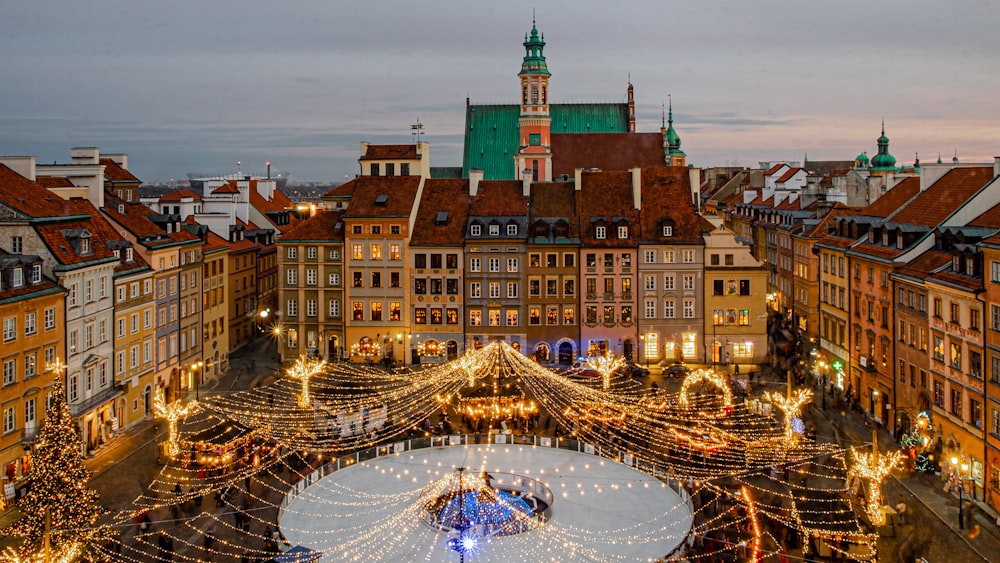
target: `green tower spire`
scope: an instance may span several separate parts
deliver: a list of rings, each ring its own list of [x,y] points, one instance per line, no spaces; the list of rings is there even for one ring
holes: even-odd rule
[[[667,130],[665,134],[665,139],[667,143],[670,154],[679,155],[685,154],[681,150],[681,140],[679,136],[676,132],[673,126],[672,109],[672,99],[668,94],[668,118],[667,122],[668,126]]]
[[[885,134],[884,120],[883,119],[881,136],[877,139],[878,149],[878,154],[871,159],[871,170],[895,170],[896,159],[889,152],[889,139]]]
[[[537,74],[550,75],[543,52],[545,44],[544,38],[544,34],[539,34],[533,17],[533,23],[530,35],[526,33],[523,45],[526,51],[523,61],[520,74]]]

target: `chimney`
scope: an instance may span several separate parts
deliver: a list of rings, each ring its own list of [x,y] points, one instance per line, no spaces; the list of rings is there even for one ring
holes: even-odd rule
[[[474,197],[477,195],[479,184],[483,179],[484,175],[484,170],[474,168],[469,170],[469,196]]]
[[[576,191],[580,191],[582,188],[582,178],[583,168],[574,168],[574,186]]]
[[[633,204],[635,209],[640,210],[641,208],[641,168],[635,167],[630,170],[631,174],[633,198]]]
[[[10,156],[12,157],[0,157],[0,164],[4,165],[23,177],[33,182],[36,182],[36,157],[32,156],[18,157]]]
[[[532,174],[522,174],[522,195],[526,197],[530,196],[530,190],[532,182]]]
[[[72,164],[97,164],[99,161],[99,148],[95,147],[75,147],[71,149],[71,158]]]
[[[700,188],[701,183],[700,178],[700,169],[692,167],[689,170],[689,181],[692,193],[693,203],[695,207],[695,211],[697,214],[701,214]]]

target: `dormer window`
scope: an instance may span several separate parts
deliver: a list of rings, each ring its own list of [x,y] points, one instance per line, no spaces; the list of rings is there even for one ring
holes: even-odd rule
[[[23,269],[19,267],[13,269],[12,283],[12,287],[16,288],[23,287],[24,283]]]
[[[475,236],[476,237],[481,236],[481,225],[477,223],[475,223],[470,226],[470,232],[471,236]]]
[[[489,225],[489,232],[490,236],[499,236],[500,230],[500,225],[496,223],[492,223],[494,224]]]
[[[882,246],[888,246],[889,236],[889,235],[888,231],[883,231],[882,234]]]
[[[31,273],[31,283],[36,284],[42,282],[42,277],[41,266],[40,264],[36,264],[32,266]]]
[[[902,233],[897,233],[896,236],[896,245],[897,249],[902,249],[903,247],[903,238]]]
[[[113,254],[116,258],[120,258],[120,251],[119,249],[115,249],[111,252],[113,252]]]
[[[628,225],[621,225],[617,227],[618,239],[628,239]]]
[[[970,276],[974,275],[974,259],[971,257],[967,257],[965,261],[966,269],[965,273]]]
[[[960,266],[961,266],[960,257],[958,256],[953,256],[952,259],[952,270],[957,273],[961,273]]]
[[[662,236],[667,237],[671,237],[673,231],[672,226],[668,225],[663,225],[662,228]]]
[[[134,260],[134,249],[130,247],[129,247],[127,248],[126,249],[126,262],[133,262]]]
[[[606,239],[606,226],[602,225],[597,225],[599,226],[595,226],[595,238],[601,240]]]
[[[510,236],[516,236],[518,232],[518,227],[516,223],[509,223],[507,226],[507,235]]]
[[[80,242],[80,254],[90,254],[90,241],[89,237],[81,237]]]

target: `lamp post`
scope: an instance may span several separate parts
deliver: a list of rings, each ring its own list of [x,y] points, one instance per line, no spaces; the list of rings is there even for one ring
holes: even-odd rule
[[[964,512],[963,508],[964,494],[964,475],[968,470],[969,464],[963,461],[960,465],[958,456],[952,456],[950,460],[955,469],[958,473],[959,489],[958,521],[960,530],[964,530]]]
[[[200,400],[200,386],[202,374],[201,368],[205,365],[203,361],[196,361],[191,366],[191,371],[194,376],[194,381],[196,393],[196,400]]]

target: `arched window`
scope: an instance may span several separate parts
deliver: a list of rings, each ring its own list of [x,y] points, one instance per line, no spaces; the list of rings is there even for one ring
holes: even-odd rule
[[[542,104],[547,103],[547,89],[544,85],[542,88]]]
[[[523,89],[522,98],[522,103],[526,105],[528,102],[528,87],[524,85]]]
[[[532,163],[532,180],[534,181],[538,181],[538,179],[539,165],[538,160],[533,160]]]
[[[531,89],[531,102],[534,103],[538,103],[538,88],[534,86]]]

